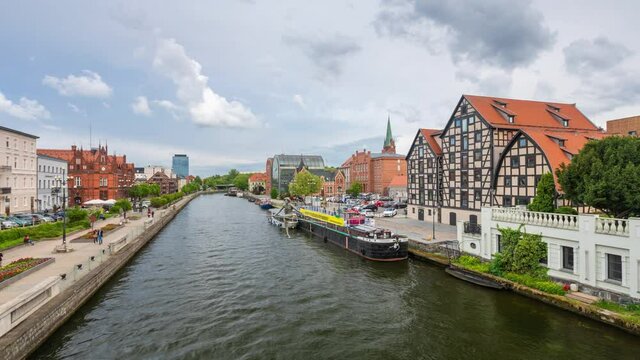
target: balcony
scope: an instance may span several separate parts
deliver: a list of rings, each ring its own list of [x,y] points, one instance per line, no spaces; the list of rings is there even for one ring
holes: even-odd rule
[[[11,194],[11,187],[0,187],[0,194]]]
[[[464,233],[469,234],[475,234],[480,235],[481,233],[481,225],[476,223],[464,222]]]
[[[12,171],[12,167],[9,165],[0,165],[0,173],[5,172],[10,172]]]

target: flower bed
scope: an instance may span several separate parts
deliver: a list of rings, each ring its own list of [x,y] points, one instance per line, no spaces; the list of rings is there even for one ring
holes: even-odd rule
[[[38,266],[48,262],[54,260],[53,258],[21,258],[6,265],[0,268],[0,285],[13,278],[28,271],[33,269]]]

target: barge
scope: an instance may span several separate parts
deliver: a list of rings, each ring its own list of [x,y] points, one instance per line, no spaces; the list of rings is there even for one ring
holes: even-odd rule
[[[393,233],[389,230],[378,228],[352,221],[347,217],[345,224],[345,219],[326,214],[305,209],[299,209],[298,228],[308,232],[313,235],[350,251],[368,260],[389,262],[394,261],[402,261],[408,259],[408,239]]]

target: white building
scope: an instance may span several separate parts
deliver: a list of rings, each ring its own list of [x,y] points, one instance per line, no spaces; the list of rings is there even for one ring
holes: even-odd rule
[[[158,165],[148,165],[144,167],[144,175],[147,180],[152,178],[157,172],[161,172],[163,173],[170,178],[175,178],[175,174],[173,172],[171,168],[166,167]]]
[[[4,214],[25,213],[36,211],[36,201],[37,197],[36,184],[36,168],[37,164],[36,145],[37,136],[0,126],[0,205]]]
[[[485,259],[491,259],[500,249],[500,234],[498,227],[516,228],[522,224],[527,233],[540,234],[548,249],[547,258],[548,273],[551,277],[579,285],[581,291],[593,294],[602,298],[615,300],[623,297],[640,298],[640,218],[624,219],[601,218],[596,215],[569,215],[535,212],[514,208],[492,208],[486,207],[481,210],[481,225],[460,221],[457,225],[458,237],[462,251],[479,256]]]
[[[37,191],[37,204],[36,209],[39,211],[51,210],[62,207],[63,197],[63,192],[67,194],[67,181],[64,180],[68,173],[67,166],[67,162],[64,160],[44,155],[37,155],[37,162],[38,166],[37,175],[38,184]],[[58,194],[52,194],[52,188],[61,187]]]

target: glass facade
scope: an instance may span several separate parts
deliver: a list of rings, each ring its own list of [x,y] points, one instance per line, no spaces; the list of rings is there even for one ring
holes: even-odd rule
[[[178,178],[186,178],[189,174],[189,159],[187,155],[183,154],[174,154],[172,162],[172,170]]]

